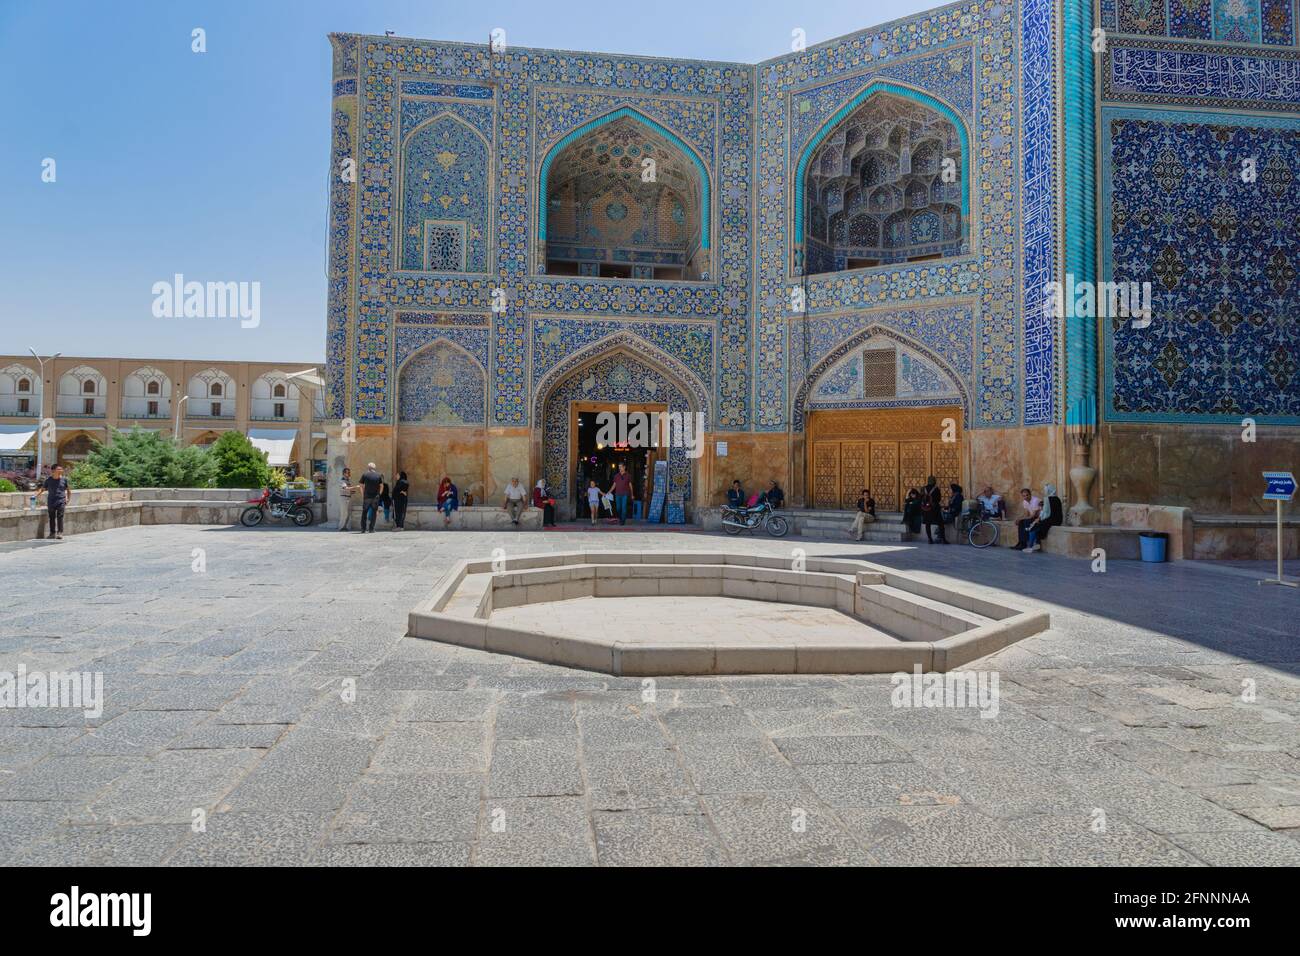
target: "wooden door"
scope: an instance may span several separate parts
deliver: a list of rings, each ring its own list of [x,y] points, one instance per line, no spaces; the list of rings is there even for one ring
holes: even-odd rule
[[[814,508],[853,509],[861,488],[870,487],[879,511],[900,511],[908,488],[923,488],[929,475],[934,474],[946,493],[948,484],[962,482],[961,410],[958,406],[937,408],[840,410],[811,412],[809,416],[807,436],[810,452],[806,460],[808,499]],[[956,421],[956,442],[941,441],[948,418]]]
[[[815,508],[835,509],[839,508],[839,488],[840,444],[836,442],[818,442],[813,445],[813,468],[814,478],[812,499]]]
[[[889,441],[874,441],[870,443],[871,453],[871,467],[870,480],[866,485],[871,491],[876,503],[877,511],[899,511],[898,487],[899,483],[899,447],[897,442]]]
[[[857,497],[862,488],[870,486],[868,465],[869,443],[860,441],[852,442],[840,442],[839,507],[848,510],[856,509]]]
[[[953,483],[961,484],[960,447],[956,442],[933,441],[931,445],[931,455],[932,459],[931,472],[935,476],[945,498],[949,492],[949,485]]]
[[[901,493],[904,497],[911,488],[924,489],[928,477],[931,472],[931,442],[923,440],[900,442],[901,467],[900,472]]]

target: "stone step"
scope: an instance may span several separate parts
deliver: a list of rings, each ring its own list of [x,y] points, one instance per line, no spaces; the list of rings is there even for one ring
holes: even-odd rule
[[[904,532],[891,532],[869,531],[864,533],[861,543],[901,543],[913,540],[912,536]],[[842,538],[846,541],[856,542],[858,540],[841,529],[833,533],[804,529],[799,532],[800,536],[836,539]]]
[[[947,637],[993,623],[993,619],[972,611],[960,608],[908,591],[885,584],[860,585],[857,592],[860,616],[907,640],[931,640],[936,629]]]
[[[806,519],[800,522],[803,527],[832,530],[850,528],[853,522],[852,517],[838,520],[816,519]],[[900,521],[896,522],[885,520],[877,520],[866,525],[867,528],[890,530],[905,530],[906,526]]]

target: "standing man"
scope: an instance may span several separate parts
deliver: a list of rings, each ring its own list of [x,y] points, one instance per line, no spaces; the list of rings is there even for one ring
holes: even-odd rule
[[[627,471],[625,463],[620,463],[618,472],[614,475],[610,490],[614,496],[620,525],[625,525],[629,502],[632,492],[632,480]]]
[[[377,471],[375,463],[371,462],[367,464],[367,469],[360,477],[360,482],[363,494],[363,511],[361,521],[361,534],[367,531],[374,532],[379,503],[380,492],[384,483],[383,476]]]
[[[358,486],[352,485],[350,468],[345,467],[342,472],[340,483],[340,509],[342,513],[339,520],[338,530],[345,531],[350,529],[350,523],[353,511],[353,496]]]
[[[48,524],[48,539],[63,539],[65,507],[70,501],[70,488],[61,465],[56,464],[50,476],[46,478],[38,489],[36,497],[39,500],[41,494],[47,494]]]
[[[503,504],[503,510],[508,510],[513,524],[517,526],[519,522],[519,517],[525,505],[525,490],[517,477],[513,477],[505,490]]]

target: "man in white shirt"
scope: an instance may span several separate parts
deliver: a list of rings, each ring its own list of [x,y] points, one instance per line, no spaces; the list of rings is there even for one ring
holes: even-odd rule
[[[1017,521],[1018,537],[1018,542],[1014,549],[1024,551],[1028,544],[1028,527],[1039,518],[1042,507],[1042,503],[1040,499],[1032,494],[1031,490],[1027,488],[1021,488],[1021,494],[1022,504],[1025,511],[1025,516]]]
[[[981,493],[977,499],[981,506],[984,512],[996,516],[1001,516],[1003,512],[1003,501],[1001,496],[994,492],[991,486],[985,486]]]
[[[503,510],[507,510],[510,514],[512,522],[516,527],[519,523],[519,517],[525,506],[525,490],[517,477],[513,477],[505,490],[503,505]]]

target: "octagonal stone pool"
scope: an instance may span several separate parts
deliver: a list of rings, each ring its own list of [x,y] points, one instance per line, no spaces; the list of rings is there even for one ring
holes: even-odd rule
[[[862,561],[825,558],[792,559],[699,551],[579,551],[458,562],[409,616],[408,633],[412,636],[563,665],[627,676],[782,673],[883,673],[914,669],[945,671],[987,655],[1051,625],[1047,614],[1016,609],[967,591],[942,587]]]

